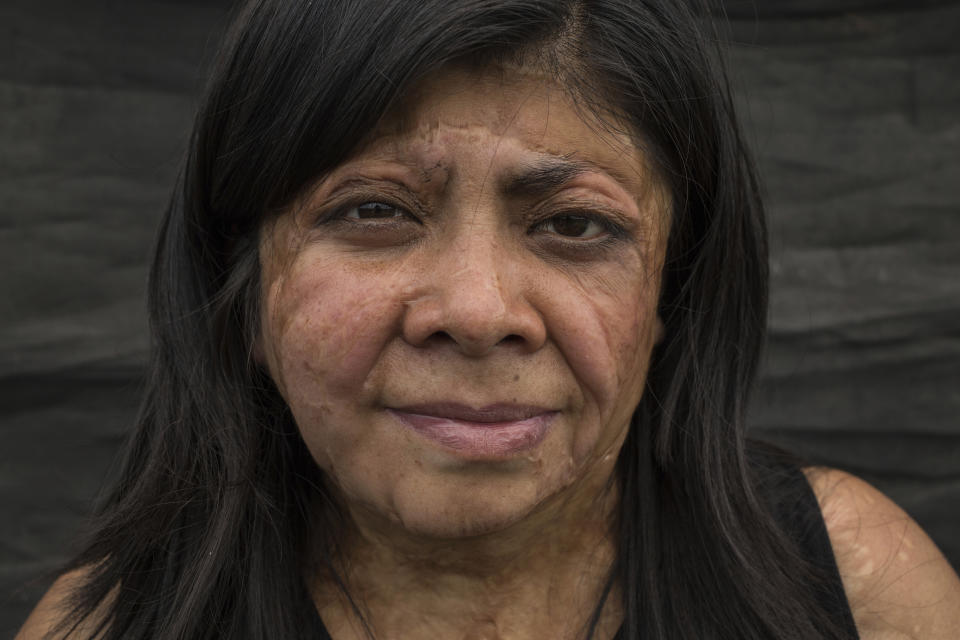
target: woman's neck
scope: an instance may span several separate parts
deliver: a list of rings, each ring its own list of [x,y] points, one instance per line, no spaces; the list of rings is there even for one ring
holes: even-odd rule
[[[616,546],[613,534],[618,495],[612,487],[598,487],[590,496],[587,491],[557,504],[546,504],[524,520],[497,532],[454,539],[419,537],[383,517],[360,509],[349,509],[351,532],[338,538],[350,541],[340,552],[340,576],[377,640],[434,638],[507,639],[515,640],[551,638],[581,640],[600,601],[615,559]],[[334,640],[368,640],[361,620],[329,575],[316,581],[314,594],[322,618]],[[616,587],[607,597],[593,639],[604,640],[614,636],[623,616]]]

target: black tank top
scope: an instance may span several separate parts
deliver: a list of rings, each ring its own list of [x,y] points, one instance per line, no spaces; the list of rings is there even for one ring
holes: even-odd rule
[[[844,637],[853,640],[859,639],[851,609],[849,605],[817,498],[799,465],[801,460],[782,450],[760,442],[752,442],[748,450],[749,459],[756,478],[758,491],[783,531],[798,544],[802,553],[827,579],[817,590],[817,597],[823,610],[829,614],[839,629],[844,630]]]
[[[764,445],[752,446],[749,457],[758,482],[758,491],[783,530],[795,540],[807,559],[829,579],[817,591],[817,597],[824,611],[828,613],[849,640],[859,640],[851,610],[847,600],[826,528],[816,497],[797,461],[785,453]],[[318,615],[314,617],[317,628],[316,636],[322,640],[331,640]],[[622,632],[618,632],[613,640],[623,640]]]

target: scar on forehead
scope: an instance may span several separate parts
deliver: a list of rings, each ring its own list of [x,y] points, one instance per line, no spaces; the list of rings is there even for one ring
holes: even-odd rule
[[[441,159],[437,159],[432,165],[420,165],[420,178],[423,183],[430,183],[435,175],[439,173],[447,174],[448,173],[445,162]]]

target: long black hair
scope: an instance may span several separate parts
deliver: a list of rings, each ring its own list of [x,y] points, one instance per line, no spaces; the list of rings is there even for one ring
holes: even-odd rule
[[[187,157],[161,228],[148,290],[152,348],[144,398],[117,483],[99,508],[90,541],[67,568],[87,571],[63,629],[95,615],[104,639],[326,638],[306,586],[305,573],[324,570],[336,580],[337,509],[328,505],[321,473],[307,451],[283,401],[252,355],[259,314],[258,231],[266,218],[290,204],[306,187],[345,160],[414,82],[445,66],[534,58],[554,71],[580,105],[609,122],[626,123],[671,190],[673,210],[660,308],[666,334],[654,353],[648,383],[617,465],[622,504],[617,519],[618,551],[606,592],[623,594],[623,639],[728,638],[839,638],[816,596],[816,571],[777,526],[760,500],[744,434],[745,407],[764,338],[768,283],[765,227],[755,174],[736,121],[708,10],[683,0],[250,0],[237,13],[198,114]],[[308,555],[306,542],[324,551]]]

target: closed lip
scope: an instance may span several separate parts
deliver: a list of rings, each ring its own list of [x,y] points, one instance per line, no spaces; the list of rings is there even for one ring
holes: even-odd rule
[[[509,403],[496,403],[477,408],[455,402],[436,402],[390,407],[396,412],[414,415],[420,415],[453,420],[476,423],[488,423],[492,424],[523,421],[538,416],[555,413],[555,410],[540,406]]]
[[[469,460],[484,461],[508,460],[523,452],[535,447],[546,437],[557,411],[538,406],[509,403],[491,404],[476,408],[457,402],[436,402],[400,406],[395,408],[387,408],[387,413],[394,415],[400,423],[459,457]]]

